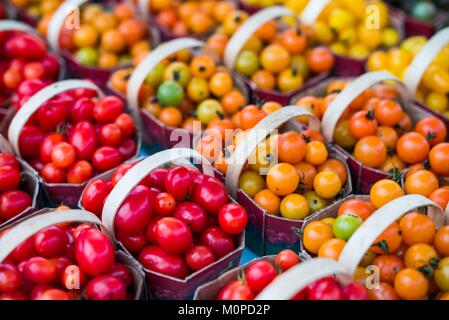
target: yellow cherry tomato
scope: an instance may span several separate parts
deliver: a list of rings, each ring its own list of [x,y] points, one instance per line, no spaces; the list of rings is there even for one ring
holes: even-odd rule
[[[342,187],[341,180],[335,172],[328,171],[324,171],[317,174],[314,179],[314,189],[317,194],[322,197],[328,199],[335,197],[340,191]]]
[[[280,210],[282,216],[289,219],[298,220],[303,220],[309,214],[310,210],[308,203],[305,197],[299,194],[294,193],[288,195],[281,201]]]

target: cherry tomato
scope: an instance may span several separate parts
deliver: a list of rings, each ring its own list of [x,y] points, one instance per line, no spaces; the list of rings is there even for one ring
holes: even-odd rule
[[[70,296],[64,291],[59,289],[47,289],[36,299],[39,300],[71,300]]]
[[[218,259],[222,257],[235,250],[235,244],[233,239],[223,231],[219,228],[215,227],[211,227],[201,232],[201,238],[200,243],[211,248]]]
[[[51,153],[53,148],[58,144],[65,141],[65,139],[63,135],[56,133],[54,133],[49,135],[45,138],[40,146],[40,157],[41,161],[45,164],[51,162]]]
[[[281,271],[285,271],[292,267],[300,262],[298,255],[293,251],[289,249],[285,249],[281,251],[276,255],[274,263],[276,267],[280,269]]]
[[[165,217],[157,222],[156,230],[156,234],[158,243],[164,251],[170,254],[181,254],[186,252],[192,245],[193,241],[191,232],[187,225],[182,221],[178,219],[170,217]]]
[[[252,291],[252,292],[256,294],[262,291],[276,276],[276,271],[272,264],[265,260],[260,260],[251,264],[245,271],[245,277],[247,284]]]
[[[93,300],[126,300],[126,288],[123,282],[119,279],[110,275],[102,275],[90,280],[85,289],[88,299]]]
[[[191,175],[189,171],[184,167],[175,167],[168,170],[165,180],[165,188],[167,192],[174,196],[175,199],[179,201],[185,200],[192,195],[193,187],[193,180]]]
[[[94,167],[98,170],[102,172],[109,170],[119,165],[123,160],[122,156],[117,149],[109,146],[105,146],[96,150],[92,157],[92,162]]]
[[[147,243],[146,239],[146,235],[142,232],[134,234],[128,234],[118,230],[116,233],[116,237],[130,253],[137,256],[146,245]]]
[[[394,287],[399,296],[403,299],[414,300],[423,298],[427,294],[429,286],[428,281],[423,274],[416,270],[411,268],[405,268],[399,272],[396,276],[394,283]]]
[[[66,232],[60,227],[55,225],[42,230],[37,233],[34,238],[35,246],[37,253],[41,256],[46,258],[50,258],[62,255],[65,251],[68,244],[68,240]]]
[[[69,139],[69,143],[75,148],[77,158],[81,160],[91,160],[92,156],[97,148],[97,137],[94,125],[87,121],[80,121],[75,125],[70,133]]]
[[[444,122],[439,119],[435,117],[428,118],[424,118],[419,121],[418,122],[415,127],[415,131],[419,133],[425,137],[428,141],[431,146],[433,146],[439,143],[444,141],[447,135],[447,130]]]
[[[26,261],[24,266],[24,270],[23,272],[25,277],[30,280],[34,282],[39,284],[48,283],[54,280],[57,276],[56,269],[53,263],[49,260],[42,257],[34,257]]]
[[[41,169],[40,174],[45,181],[49,183],[62,183],[66,181],[66,172],[65,170],[58,167],[56,165],[51,162],[47,164]]]
[[[183,202],[178,205],[173,216],[188,225],[192,232],[200,232],[204,230],[207,224],[207,216],[205,210],[200,206],[194,203],[190,202]],[[219,216],[222,211],[224,207],[220,211]]]
[[[400,137],[397,143],[397,153],[400,158],[407,163],[414,164],[425,161],[428,155],[430,147],[428,141],[420,134],[416,132],[410,132],[405,134]]]
[[[53,147],[53,148],[51,152],[51,156],[52,162],[56,167],[63,169],[69,168],[75,161],[76,159],[75,148],[70,144],[66,142],[62,142]]]
[[[233,235],[239,234],[243,232],[248,222],[248,217],[245,209],[239,205],[234,203],[228,203],[220,209],[218,216],[218,222],[221,228],[227,233]]]
[[[374,211],[374,207],[369,203],[360,199],[351,199],[343,202],[339,208],[338,213],[339,216],[345,214],[357,215],[358,216],[364,220],[366,220]]]
[[[378,126],[377,122],[372,112],[368,111],[359,111],[351,116],[349,124],[349,131],[352,136],[358,139],[375,134]]]
[[[109,123],[114,122],[119,115],[123,113],[125,109],[123,103],[121,99],[115,96],[106,96],[98,101],[93,110],[93,115],[96,121],[100,123]]]
[[[405,268],[405,266],[401,258],[400,258],[395,255],[379,255],[373,260],[373,265],[379,268],[380,281],[385,282],[391,285],[394,285],[394,280],[398,272]]]
[[[163,274],[174,277],[182,279],[186,277],[189,272],[188,267],[182,257],[176,255],[172,255],[167,253],[159,247],[153,246],[146,246],[141,252],[138,257],[139,262],[142,264],[144,268]]]
[[[247,284],[244,283],[240,280],[235,280],[237,281],[232,282],[221,289],[217,296],[217,300],[253,300],[255,297],[253,293]]]
[[[19,270],[15,265],[7,263],[2,263],[0,266],[0,291],[3,293],[8,293],[13,292],[19,289],[21,285],[22,279],[21,274]]]
[[[214,178],[207,178],[200,183],[196,184],[194,188],[191,200],[199,205],[206,210],[207,213],[216,215],[219,211],[228,201],[228,194],[223,184]]]
[[[84,190],[81,199],[82,204],[85,209],[94,213],[97,215],[101,215],[102,210],[104,201],[110,192],[112,187],[102,180],[98,179],[95,179],[88,184]]]
[[[315,282],[307,287],[307,300],[344,300],[344,295],[337,282],[334,278],[330,277],[325,277]]]
[[[434,146],[431,150],[429,156],[429,160],[431,168],[437,175],[445,176],[449,175],[449,143],[444,142]]]
[[[185,256],[186,262],[191,270],[196,271],[201,269],[211,264],[215,261],[215,256],[212,250],[205,246],[198,245],[194,246],[188,250]]]

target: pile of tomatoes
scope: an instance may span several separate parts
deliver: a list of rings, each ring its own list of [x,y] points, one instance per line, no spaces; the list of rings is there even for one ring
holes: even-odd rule
[[[182,50],[159,64],[151,71],[141,89],[142,109],[155,117],[166,126],[183,128],[193,132],[193,121],[200,121],[204,129],[215,120],[230,117],[238,111],[240,107],[248,104],[244,93],[236,85],[230,72],[216,63],[212,57],[206,54],[201,54],[194,56],[187,50]],[[122,93],[126,92],[127,79],[132,70],[119,70],[111,76],[111,87]]]
[[[63,3],[63,0],[11,0],[10,3],[14,6],[21,12],[30,17],[35,21],[45,19],[55,12],[58,7]],[[38,27],[39,30],[39,24]]]
[[[60,67],[58,59],[52,54],[48,52],[47,44],[39,38],[35,36],[21,32],[3,31],[0,34],[0,55],[1,59],[0,68],[0,107],[8,103],[18,103],[29,81],[35,80],[39,80],[47,84],[54,81],[58,78]]]
[[[422,77],[420,85],[416,93],[417,100],[423,103],[428,107],[449,117],[449,101],[447,97],[449,90],[449,45],[446,45],[436,56],[427,69]],[[371,71],[374,70],[387,70],[402,78],[405,72],[415,56],[426,42],[426,38],[422,36],[411,37],[402,42],[400,48],[393,48],[386,52],[382,51],[376,51],[367,59],[367,69]]]
[[[147,270],[182,279],[191,273],[202,269],[235,250],[239,236],[244,230],[248,221],[247,212],[239,205],[229,201],[228,194],[223,184],[214,178],[203,174],[194,167],[175,166],[169,169],[165,168],[155,169],[132,190],[117,212],[115,218],[115,231],[116,237],[130,253],[134,255]],[[81,203],[85,209],[100,215],[103,209],[103,204],[111,190],[134,164],[122,164],[114,173],[110,181],[95,179],[89,183],[83,193]]]
[[[198,36],[203,36],[209,33],[221,23],[223,22],[227,13],[235,10],[235,5],[233,1],[211,0],[206,1],[190,0],[186,1],[170,0],[158,0],[154,1],[150,1],[150,12],[155,18],[160,27],[167,29],[172,36],[177,37],[182,37],[191,34]]]
[[[21,179],[21,166],[14,155],[7,153],[0,153],[0,193],[1,191],[0,200],[0,224],[13,218],[21,213],[32,205],[32,199],[28,193],[20,189]]]
[[[43,104],[32,116],[20,133],[19,148],[22,157],[26,159],[47,183],[66,183],[79,184],[88,180],[98,173],[112,169],[131,157],[135,156],[137,148],[134,118],[124,112],[126,108],[121,100],[114,96],[106,96],[98,99],[95,91],[87,89],[74,89],[58,95]]]
[[[443,163],[445,158],[444,151],[447,147],[444,141],[447,135],[447,130],[444,123],[436,117],[429,116],[421,119],[413,126],[412,120],[398,101],[399,97],[398,93],[394,87],[387,85],[378,85],[366,90],[355,99],[344,112],[336,126],[334,133],[334,141],[340,146],[353,153],[353,156],[365,166],[372,168],[377,168],[385,172],[400,171],[411,165],[422,163],[428,158],[432,167],[439,175],[446,176],[449,172],[447,166]],[[306,107],[319,117],[325,112],[333,112],[327,108],[343,88],[348,84],[344,81],[337,80],[328,84],[325,98],[313,97],[306,97],[296,103]]]
[[[81,24],[79,28],[73,30],[65,27],[61,30],[60,47],[63,49],[73,53],[76,59],[81,65],[94,66],[105,69],[109,69],[114,68],[120,65],[136,63],[150,51],[151,41],[145,21],[136,14],[134,7],[129,4],[122,3],[114,6],[113,11],[100,4],[87,4],[81,7]]]
[[[114,246],[109,238],[93,226],[86,224],[55,225],[41,230],[17,246],[11,253],[0,265],[0,300],[74,300],[78,299],[99,300],[116,300],[133,299],[133,276],[129,268],[123,264],[116,262]],[[9,232],[8,228],[3,234]]]

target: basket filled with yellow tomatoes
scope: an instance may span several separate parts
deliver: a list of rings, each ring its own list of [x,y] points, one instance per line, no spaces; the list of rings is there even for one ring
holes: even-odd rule
[[[406,195],[388,202],[378,209],[355,230],[352,234],[339,255],[338,262],[346,268],[349,274],[353,274],[356,281],[368,288],[369,298],[373,300],[441,300],[448,300],[448,249],[449,229],[447,225],[447,213],[434,202],[420,195]],[[372,279],[373,271],[378,275],[376,280]]]
[[[435,32],[443,27],[448,25],[449,21],[449,17],[446,12],[449,8],[449,3],[444,0],[420,0],[416,1],[396,0],[390,0],[389,3],[402,10],[407,14],[405,21],[405,30],[406,36],[424,35],[428,37],[432,36]]]
[[[230,0],[209,0],[205,1],[193,0],[184,1],[174,0],[135,0],[144,16],[149,20],[151,24],[159,30],[164,41],[172,40],[175,38],[188,36],[201,39],[205,38],[217,28],[223,21],[226,15],[230,12],[236,10],[236,5],[234,1]]]
[[[248,89],[243,82],[233,77],[231,72],[221,65],[214,55],[204,51],[204,42],[191,38],[181,38],[164,43],[149,54],[142,61],[135,69],[121,70],[113,74],[109,82],[109,87],[126,98],[129,105],[140,119],[145,138],[165,147],[182,146],[187,147],[192,145],[194,135],[199,135],[204,130],[219,126],[223,131],[227,129],[232,130],[236,128],[230,118],[238,112],[241,107],[247,105],[249,101]]]
[[[404,86],[396,77],[387,72],[372,72],[363,75],[351,81],[343,78],[335,78],[322,83],[296,99],[293,103],[307,108],[322,119],[323,136],[327,142],[333,142],[338,149],[346,155],[353,178],[354,188],[361,194],[368,194],[372,185],[377,181],[389,177],[399,178],[398,174],[409,166],[425,162],[428,158],[430,150],[445,141],[447,136],[447,129],[443,121],[414,103]]]
[[[275,256],[266,256],[252,261],[236,269],[229,271],[216,280],[198,288],[195,296],[195,300],[368,300],[367,290],[360,284],[354,282],[345,268],[331,259],[319,258],[304,261],[300,261],[296,253],[286,248]]]
[[[250,17],[240,12],[231,12],[225,20],[222,30],[217,31],[218,35],[214,35],[208,40],[209,47],[219,47],[220,39],[226,45],[223,51],[223,57],[225,64],[229,69],[234,70],[237,76],[245,81],[251,88],[253,97],[265,101],[275,101],[284,105],[288,104],[290,98],[301,90],[327,77],[334,66],[334,57],[329,49],[324,46],[315,46],[307,29],[303,27],[292,11],[284,7],[276,6],[258,12]]]
[[[32,26],[37,26],[40,20],[45,17],[54,13],[59,6],[65,1],[62,0],[12,0],[6,2],[9,6],[16,14],[18,19]]]
[[[98,3],[91,3],[86,0],[71,0],[63,3],[41,28],[46,34],[47,40],[51,48],[62,55],[66,61],[69,74],[73,77],[90,79],[103,88],[113,71],[121,67],[130,66],[138,61],[150,51],[152,47],[158,43],[159,39],[157,31],[148,27],[144,19],[140,17],[133,6],[124,2]]]
[[[277,110],[263,118],[251,129],[245,132],[233,149],[227,151],[230,155],[219,161],[225,161],[227,166],[225,183],[230,193],[248,212],[249,222],[246,232],[248,247],[259,255],[271,254],[287,248],[295,250],[299,244],[299,230],[307,217],[318,214],[336,200],[341,199],[352,191],[351,178],[344,157],[331,147],[326,146],[322,137],[319,133],[320,123],[308,110],[294,106],[288,106]],[[307,131],[299,120],[309,119]]]
[[[398,48],[393,48],[385,52],[377,51],[371,54],[367,60],[366,65],[367,70],[371,71],[386,70],[401,78],[411,94],[416,100],[419,106],[425,107],[430,111],[449,125],[449,101],[447,97],[449,90],[449,28],[445,28],[437,33],[432,37],[428,39],[423,36],[416,36],[410,37],[403,41]]]

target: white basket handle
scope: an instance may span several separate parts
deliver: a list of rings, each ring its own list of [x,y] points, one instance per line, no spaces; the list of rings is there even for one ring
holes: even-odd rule
[[[237,194],[239,178],[247,160],[256,149],[259,144],[265,140],[272,130],[277,128],[289,121],[299,116],[307,116],[309,120],[309,128],[312,130],[320,130],[320,122],[316,117],[305,108],[296,106],[286,106],[270,114],[264,118],[245,134],[241,142],[239,143],[229,159],[228,170],[227,168],[225,184],[231,196],[235,198]]]
[[[413,95],[415,95],[422,78],[429,66],[440,51],[445,46],[449,43],[449,26],[448,28],[443,29],[430,38],[422,48],[421,48],[412,61],[405,72],[403,80],[407,88],[411,93]]]
[[[148,157],[138,163],[128,170],[127,172],[119,181],[108,196],[104,204],[102,212],[102,221],[106,228],[114,235],[114,226],[115,216],[120,207],[134,187],[153,170],[166,164],[188,158],[192,158],[196,161],[200,161],[202,165],[203,173],[210,176],[214,177],[214,170],[211,164],[200,154],[194,150],[185,148],[175,148],[171,149],[165,150]]]
[[[20,134],[24,126],[32,115],[46,102],[60,93],[74,89],[82,88],[96,90],[100,96],[104,96],[102,90],[90,81],[80,80],[64,80],[52,84],[42,89],[27,100],[14,116],[8,130],[8,138],[15,152],[20,156],[19,141]]]
[[[169,56],[184,49],[200,47],[205,46],[204,42],[191,38],[180,38],[162,44],[148,54],[137,66],[132,73],[127,85],[127,99],[128,105],[139,120],[139,100],[138,102],[139,91],[147,76],[159,63]]]
[[[139,10],[143,17],[147,20],[149,20],[150,14],[149,10],[150,8],[150,0],[138,0],[137,3]]]
[[[238,30],[233,34],[225,48],[224,55],[224,61],[225,65],[228,69],[233,70],[238,56],[241,50],[251,36],[262,26],[266,23],[274,19],[284,16],[295,16],[293,12],[287,8],[282,6],[275,6],[260,11],[251,16],[246,22],[242,24]]]
[[[53,14],[48,24],[47,33],[47,41],[52,49],[56,52],[60,51],[59,41],[62,28],[68,16],[73,13],[78,14],[80,6],[89,0],[68,0],[63,2]]]
[[[259,293],[255,300],[288,300],[312,283],[325,277],[340,274],[348,275],[347,271],[343,266],[332,259],[326,258],[317,258],[301,262],[280,275],[266,287],[263,291]],[[348,283],[350,277],[348,277]]]
[[[21,31],[27,33],[31,33],[35,35],[37,35],[37,31],[27,24],[14,20],[1,20],[0,23],[0,32],[5,31]]]
[[[434,221],[437,229],[445,223],[445,215],[442,208],[437,205],[436,203],[425,197],[420,195],[405,195],[390,202],[374,212],[354,233],[344,247],[340,255],[338,262],[347,269],[350,274],[354,273],[359,263],[368,249],[372,246],[377,237],[394,222],[408,212],[419,207],[425,206],[429,207],[428,214]]]
[[[53,211],[48,213],[36,215],[21,222],[14,226],[0,238],[0,263],[20,244],[39,231],[48,227],[61,223],[71,222],[90,223],[102,226],[100,219],[96,215],[84,210],[64,210],[60,211]]]
[[[378,71],[376,72],[370,72],[364,74],[350,82],[335,98],[328,107],[322,118],[322,130],[325,140],[329,142],[333,140],[333,134],[336,126],[340,118],[346,109],[359,95],[372,86],[381,82],[390,80],[398,82],[399,84],[403,84],[399,79],[390,73],[385,71]],[[410,97],[405,93],[405,101],[407,104]]]
[[[329,4],[330,0],[312,0],[314,1],[309,1],[307,5],[304,9],[300,15],[300,19],[303,23],[307,24],[311,24],[315,23],[318,18],[327,5]]]

